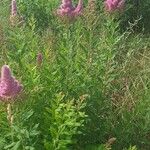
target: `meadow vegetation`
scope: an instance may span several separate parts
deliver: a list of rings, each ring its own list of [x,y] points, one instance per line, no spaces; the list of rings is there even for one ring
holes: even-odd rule
[[[3,80],[3,71],[1,71],[0,88],[0,150],[111,150],[150,150],[150,39],[149,35],[150,25],[150,1],[148,0],[134,2],[130,0],[125,0],[124,7],[119,10],[111,12],[105,9],[104,1],[100,0],[84,0],[82,13],[72,18],[57,15],[56,11],[61,3],[59,0],[17,0],[17,16],[15,19],[10,16],[10,0],[0,0],[0,66],[11,72],[14,77],[10,77],[17,85],[21,84],[22,90],[15,93],[15,97],[6,97],[2,91],[5,80]],[[75,0],[75,4],[79,3]]]

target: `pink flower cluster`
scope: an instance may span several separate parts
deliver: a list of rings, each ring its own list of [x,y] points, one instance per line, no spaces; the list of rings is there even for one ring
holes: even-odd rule
[[[75,8],[72,4],[72,0],[62,0],[62,4],[61,4],[59,9],[57,10],[57,14],[60,16],[68,16],[72,17],[80,15],[83,8],[83,0],[79,0],[78,4]]]
[[[1,71],[0,86],[0,97],[6,99],[12,98],[18,95],[21,90],[22,90],[23,86],[12,76],[11,71],[9,67],[10,66],[4,65],[3,64]]]
[[[11,16],[17,16],[17,5],[16,0],[12,0],[11,3]]]
[[[10,18],[10,22],[12,26],[16,26],[16,25],[20,27],[21,26],[23,25],[24,21],[22,16],[18,15],[17,8],[17,4],[16,0],[11,0],[11,9]]]
[[[121,10],[124,6],[125,2],[125,0],[106,0],[105,3],[105,7],[106,11],[111,12],[113,12],[117,10]]]

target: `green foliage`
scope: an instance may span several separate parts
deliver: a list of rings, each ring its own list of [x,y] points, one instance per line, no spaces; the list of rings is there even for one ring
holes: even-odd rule
[[[29,25],[31,24],[29,23],[32,17],[33,18],[35,19],[35,26],[37,30],[47,28],[50,23],[51,23],[51,19],[52,19],[54,14],[53,12],[53,8],[56,7],[56,2],[58,1],[54,0],[50,0],[52,1],[46,0],[27,0],[29,1],[23,0],[19,0],[19,6],[20,14],[23,15],[24,18],[28,26]]]
[[[135,2],[127,1],[126,10],[123,14],[109,14],[104,12],[103,8],[102,1],[97,1],[93,10],[87,8],[83,15],[70,22],[57,17],[54,13],[60,2],[53,0],[17,0],[19,13],[25,20],[23,26],[11,26],[8,13],[9,5],[9,1],[5,1],[0,2],[0,56],[0,65],[8,64],[13,72],[13,75],[23,84],[24,88],[21,94],[12,105],[13,109],[14,123],[10,125],[7,119],[6,105],[0,102],[0,149],[15,150],[107,150],[111,149],[116,150],[126,149],[133,150],[139,149],[150,150],[149,138],[150,120],[150,104],[149,99],[150,93],[149,89],[150,85],[150,74],[149,76],[150,56],[150,38],[142,33],[138,34],[134,32],[137,28],[142,30],[142,26],[147,27],[145,21],[149,16],[149,1],[139,1],[140,5],[135,7],[131,6]],[[44,57],[41,66],[37,66],[37,55],[40,51]],[[88,1],[84,1],[85,7]],[[108,140],[115,138],[115,141]],[[131,22],[126,24],[127,20]],[[138,6],[138,11],[135,10]],[[141,19],[138,18],[142,15]],[[137,145],[132,147],[131,145]]]
[[[124,25],[125,29],[128,24],[128,22],[129,22],[133,23],[135,19],[136,20],[139,20],[137,19],[141,18],[138,24],[135,29],[137,31],[143,31],[144,28],[145,32],[149,32],[150,31],[149,28],[150,25],[148,20],[150,19],[150,10],[149,5],[150,7],[150,1],[148,0],[135,0],[137,1],[130,0],[126,0],[126,10],[124,14],[122,19],[123,23],[123,27]]]
[[[84,125],[84,121],[86,116],[84,112],[82,112],[82,110],[85,106],[85,103],[83,102],[78,101],[76,102],[73,100],[69,101],[64,99],[64,97],[65,95],[60,94],[58,95],[57,95],[56,99],[51,101],[50,103],[50,107],[46,108],[47,112],[46,111],[45,118],[46,124],[48,124],[49,132],[50,139],[45,141],[45,148],[48,150],[50,149],[59,150],[67,149],[67,146],[74,143],[73,139],[74,135],[79,134],[78,128],[82,127]]]
[[[131,146],[127,149],[130,150],[137,150],[136,146]]]
[[[16,115],[14,112],[15,120],[14,124],[9,127],[9,131],[7,128],[3,126],[3,130],[0,132],[5,134],[0,138],[1,140],[1,149],[8,150],[16,150],[20,149],[29,150],[34,150],[35,148],[35,144],[37,144],[37,142],[36,138],[38,137],[39,133],[38,128],[38,124],[29,123],[31,124],[29,125],[27,125],[27,122],[31,121],[32,115],[33,117],[33,113],[32,111],[28,112],[23,111],[25,112],[22,115],[21,113],[23,112],[18,112]]]

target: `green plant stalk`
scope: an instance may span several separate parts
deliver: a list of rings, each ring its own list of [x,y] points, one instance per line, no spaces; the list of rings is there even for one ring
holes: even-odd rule
[[[12,125],[13,127],[14,120],[14,116],[12,112],[12,108],[11,103],[8,103],[7,106],[7,118],[11,129],[11,133],[12,143],[14,141],[13,130]]]

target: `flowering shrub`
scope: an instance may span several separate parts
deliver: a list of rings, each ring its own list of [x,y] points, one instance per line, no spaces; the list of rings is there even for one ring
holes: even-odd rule
[[[134,22],[129,22],[125,29],[121,26],[123,18],[134,8],[129,6],[129,1],[117,0],[107,0],[103,1],[93,0],[76,1],[66,0],[61,1],[57,0],[13,0],[13,11],[8,11],[10,4],[10,0],[0,1],[0,57],[0,63],[2,67],[1,73],[0,84],[0,150],[100,150],[134,150],[139,149],[150,150],[149,138],[150,120],[150,104],[149,100],[150,92],[149,88],[150,86],[149,61],[150,53],[150,37],[141,33],[135,33],[135,29],[140,24],[139,20],[132,14]],[[16,15],[19,16],[23,14],[24,24],[19,27],[16,21],[10,25],[10,16]],[[68,22],[62,21],[62,18],[69,18]],[[142,2],[146,7],[150,3]],[[73,2],[77,4],[73,6]],[[13,68],[11,72],[10,66]]]

